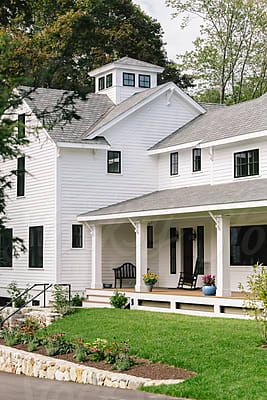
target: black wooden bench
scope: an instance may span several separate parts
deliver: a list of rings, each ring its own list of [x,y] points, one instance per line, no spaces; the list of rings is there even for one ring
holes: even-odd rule
[[[119,280],[120,284],[120,288],[122,288],[122,282],[123,280],[136,279],[136,267],[131,263],[125,263],[120,266],[116,268],[113,268],[114,273],[115,283],[114,287],[116,288],[117,280]]]

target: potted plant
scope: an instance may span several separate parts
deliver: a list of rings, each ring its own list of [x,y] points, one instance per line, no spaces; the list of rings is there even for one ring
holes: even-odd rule
[[[214,275],[207,274],[202,277],[203,285],[202,290],[205,296],[206,295],[215,295],[216,293],[215,279],[215,275]]]
[[[143,280],[146,286],[147,290],[147,291],[151,292],[154,285],[155,284],[156,284],[159,278],[159,275],[154,273],[155,272],[149,272],[149,268],[147,273],[143,275]]]

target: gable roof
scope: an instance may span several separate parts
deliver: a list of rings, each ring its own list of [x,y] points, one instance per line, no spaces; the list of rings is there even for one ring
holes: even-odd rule
[[[76,99],[75,102],[76,111],[81,118],[77,120],[73,118],[69,124],[62,121],[56,124],[49,132],[50,137],[56,142],[88,143],[88,141],[83,138],[84,133],[92,126],[109,110],[113,108],[114,104],[107,95],[101,94],[87,94],[86,100]],[[26,103],[37,116],[45,112],[51,113],[55,106],[67,95],[73,93],[62,90],[42,88],[38,88],[32,92],[29,96],[24,99]],[[49,125],[49,121],[53,116],[53,112],[50,117],[48,114],[44,119],[44,123]],[[22,86],[21,90],[27,91],[30,89]],[[94,139],[99,142],[104,139],[103,138],[101,139]]]
[[[169,136],[153,146],[150,150],[156,150],[184,144],[189,142],[200,141],[203,143],[219,140],[261,131],[267,130],[267,93],[256,99],[230,106],[218,107],[207,107],[207,112],[204,114],[197,117],[193,120],[173,133]]]
[[[197,207],[201,211],[208,207],[209,210],[224,208],[231,209],[231,204],[236,203],[245,203],[259,201],[266,201],[267,206],[267,179],[256,179],[251,180],[212,185],[202,185],[156,191],[142,196],[131,199],[86,213],[80,214],[78,218],[80,221],[114,218],[120,218],[132,216],[150,216],[154,211],[154,215],[159,215],[160,211],[168,213],[172,210],[179,210],[182,212],[190,212],[189,208]]]

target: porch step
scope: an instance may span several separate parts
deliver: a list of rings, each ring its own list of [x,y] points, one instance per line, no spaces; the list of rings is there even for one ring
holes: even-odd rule
[[[86,300],[94,302],[102,302],[109,303],[110,299],[110,296],[105,295],[107,294],[101,295],[92,295],[88,294],[87,296],[86,294]]]
[[[88,308],[111,308],[111,306],[109,302],[102,301],[98,301],[84,300],[82,304],[83,307]]]

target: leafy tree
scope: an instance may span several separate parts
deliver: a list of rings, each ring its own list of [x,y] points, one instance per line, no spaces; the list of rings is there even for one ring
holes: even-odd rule
[[[190,87],[194,87],[193,80],[192,76],[185,74],[181,74],[181,72],[179,66],[174,62],[170,60],[170,61],[166,62],[165,66],[163,67],[165,68],[163,73],[159,75],[158,80],[158,84],[161,84],[172,81],[173,82],[178,86],[183,89],[186,89]]]
[[[267,58],[266,29],[267,23],[266,0],[166,0],[167,4],[175,9],[174,16],[186,14],[182,24],[184,28],[187,24],[191,15],[197,16],[202,19],[201,34],[194,42],[194,50],[186,53],[180,58],[185,69],[192,71],[194,77],[210,90],[218,90],[220,94],[220,102],[224,104],[228,96],[229,101],[235,103],[260,96],[267,90]]]

